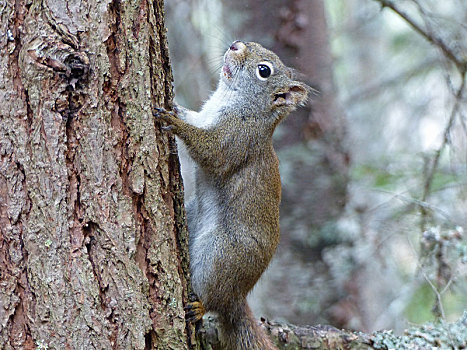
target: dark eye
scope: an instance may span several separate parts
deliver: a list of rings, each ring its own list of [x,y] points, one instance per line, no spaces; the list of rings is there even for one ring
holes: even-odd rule
[[[258,66],[259,74],[261,77],[266,78],[270,76],[271,75],[271,71],[269,67],[265,65],[260,65]]]
[[[271,63],[267,62],[262,62],[257,65],[256,73],[257,77],[261,80],[265,80],[273,74],[273,67]]]

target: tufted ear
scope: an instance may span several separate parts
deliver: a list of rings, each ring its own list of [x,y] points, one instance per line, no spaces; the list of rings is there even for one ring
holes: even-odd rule
[[[308,86],[304,84],[299,82],[293,81],[288,86],[286,89],[281,89],[274,93],[273,99],[273,105],[277,107],[286,106],[297,106],[305,104],[307,100],[309,88]]]

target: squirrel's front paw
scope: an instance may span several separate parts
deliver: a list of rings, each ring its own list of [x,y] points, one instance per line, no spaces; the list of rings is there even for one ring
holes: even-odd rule
[[[158,119],[160,119],[169,124],[170,125],[162,129],[169,130],[173,128],[173,124],[175,123],[177,119],[176,114],[172,111],[167,111],[166,109],[159,107],[154,107],[153,110],[153,116]]]

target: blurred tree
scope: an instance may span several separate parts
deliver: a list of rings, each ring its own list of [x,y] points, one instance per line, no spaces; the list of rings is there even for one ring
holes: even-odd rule
[[[346,141],[346,121],[337,99],[333,73],[333,59],[331,55],[324,2],[320,0],[307,1],[299,0],[286,2],[278,0],[269,1],[267,6],[262,2],[248,0],[226,3],[229,12],[235,12],[244,14],[243,23],[231,28],[239,38],[261,42],[274,51],[289,65],[297,69],[318,92],[312,99],[311,106],[296,111],[282,124],[275,139],[281,163],[281,171],[283,186],[283,197],[281,207],[281,244],[276,261],[265,278],[263,287],[258,290],[258,298],[269,301],[263,307],[267,314],[286,318],[292,322],[304,324],[311,321],[330,322],[337,326],[343,326],[343,322],[328,312],[341,297],[332,284],[327,265],[322,259],[322,250],[344,242],[335,225],[344,209],[347,199],[347,187],[350,156]]]
[[[356,315],[352,325],[359,329],[393,328],[400,332],[406,325],[399,321],[422,322],[433,318],[432,303],[436,299],[436,314],[451,319],[458,318],[466,304],[465,255],[466,242],[461,233],[466,226],[466,171],[465,82],[465,61],[462,54],[467,47],[465,26],[467,3],[460,1],[377,1],[350,0],[345,2],[329,0],[328,5],[333,41],[333,50],[337,59],[336,72],[340,95],[348,116],[353,156],[348,211],[345,226],[354,243],[345,250],[328,250],[325,255],[336,276],[352,275],[352,285],[357,285],[361,292],[351,299]],[[342,268],[350,259],[357,262],[353,271],[349,272]],[[338,289],[349,290],[348,286],[338,283]]]

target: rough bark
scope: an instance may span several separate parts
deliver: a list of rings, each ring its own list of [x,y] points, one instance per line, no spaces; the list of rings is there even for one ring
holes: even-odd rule
[[[188,348],[189,331],[186,327],[182,302],[186,292],[186,235],[177,160],[172,151],[173,141],[155,125],[151,113],[152,104],[169,107],[172,97],[172,74],[170,69],[163,17],[163,2],[146,0],[125,2],[117,1],[7,0],[0,10],[0,102],[0,349],[147,349]]]

